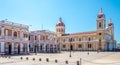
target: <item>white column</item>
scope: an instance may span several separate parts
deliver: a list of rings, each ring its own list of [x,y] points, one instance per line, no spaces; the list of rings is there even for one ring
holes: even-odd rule
[[[14,29],[12,27],[12,54],[14,54]]]
[[[62,42],[62,38],[60,36],[60,41],[58,41],[59,47],[60,52],[61,51],[62,45],[61,46]]]
[[[49,44],[49,53],[50,51],[50,42]]]
[[[46,43],[44,43],[44,52],[46,52]]]
[[[58,52],[58,47],[57,46],[58,46],[56,42],[56,52],[57,50]]]
[[[54,51],[54,43],[53,45],[53,53]]]
[[[76,51],[77,50],[76,47],[76,42],[75,44],[74,42],[75,46],[74,50]]]
[[[29,53],[29,41],[27,44],[27,53]]]
[[[84,50],[86,50],[86,43],[84,41]]]
[[[1,51],[3,54],[5,50],[4,46],[5,44],[4,43],[6,42],[2,41],[1,44]],[[2,26],[2,35],[1,33],[3,39],[4,35],[4,26]]]
[[[38,49],[38,53],[40,50],[40,35],[38,33],[38,46],[39,44]]]
[[[23,45],[21,41],[20,44],[20,53],[23,53]]]
[[[46,52],[46,33],[44,36],[44,41],[45,39],[44,44],[44,52]]]
[[[14,38],[14,29],[12,27],[12,38]]]
[[[6,36],[8,36],[8,30],[6,30]]]
[[[14,40],[12,40],[12,54],[14,54]]]
[[[20,53],[23,53],[23,43],[22,43],[22,37],[23,37],[22,31],[20,31]],[[20,29],[21,30],[21,29]]]
[[[1,51],[3,54],[5,50],[4,49],[4,42],[1,42]]]
[[[4,36],[4,26],[2,26],[2,36]]]

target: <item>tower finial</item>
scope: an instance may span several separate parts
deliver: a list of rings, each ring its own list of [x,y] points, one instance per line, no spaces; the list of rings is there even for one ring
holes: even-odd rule
[[[62,18],[60,16],[59,21],[60,22],[62,22]]]
[[[100,13],[102,13],[102,8],[100,8]]]
[[[110,22],[112,22],[112,18],[110,18]]]

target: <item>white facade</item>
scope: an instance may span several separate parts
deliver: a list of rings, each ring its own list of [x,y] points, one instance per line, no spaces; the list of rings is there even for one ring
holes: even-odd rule
[[[28,46],[29,44],[28,38],[29,28],[27,25],[20,24],[7,21],[8,20],[3,20],[1,21],[0,22],[0,53],[3,54],[14,54],[27,53],[29,50]]]
[[[30,38],[29,36],[30,40],[29,38],[30,42],[30,51],[33,52],[58,52],[58,46],[57,39],[57,35],[53,32],[45,30],[37,30],[39,31],[34,31],[30,32]]]

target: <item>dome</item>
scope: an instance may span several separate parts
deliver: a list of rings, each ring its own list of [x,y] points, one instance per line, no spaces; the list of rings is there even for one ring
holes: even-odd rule
[[[101,7],[99,14],[96,16],[99,18],[105,17],[106,16],[102,13],[102,9]]]
[[[113,23],[111,22],[109,22],[108,25],[109,26],[113,25]]]
[[[62,18],[60,16],[58,23],[57,22],[56,26],[64,26],[66,25],[62,22]]]
[[[109,26],[113,25],[112,20],[110,17],[110,22],[108,23],[108,27]]]
[[[100,18],[104,17],[104,14],[100,13],[100,15],[99,13],[97,17]]]

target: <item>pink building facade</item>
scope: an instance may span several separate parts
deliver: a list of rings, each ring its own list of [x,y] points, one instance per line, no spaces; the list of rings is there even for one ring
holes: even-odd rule
[[[59,51],[58,48],[59,44],[58,46],[57,36],[56,33],[52,32],[53,31],[43,30],[38,30],[36,31],[31,31],[29,35],[31,36],[29,37],[30,43],[30,52],[36,52],[34,53],[43,52],[49,52],[47,53],[51,52],[49,53],[54,52],[52,53],[57,52]]]
[[[28,41],[29,33],[29,27],[26,25],[15,23],[5,20],[1,20],[0,23],[0,54],[19,54],[28,53],[29,51],[29,39]]]

